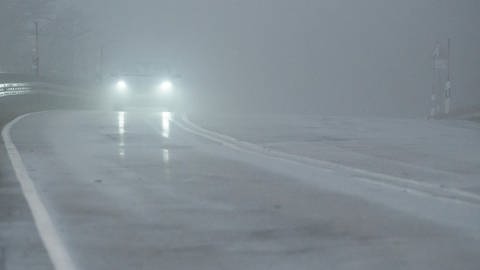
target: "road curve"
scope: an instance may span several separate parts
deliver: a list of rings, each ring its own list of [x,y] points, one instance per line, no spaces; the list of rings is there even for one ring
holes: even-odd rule
[[[370,199],[371,195],[382,191],[383,187],[361,182],[371,192],[362,196],[361,192],[342,192],[324,184],[329,182],[346,183],[333,172],[299,172],[303,177],[297,177],[295,172],[287,173],[271,164],[263,164],[243,153],[187,132],[172,121],[175,116],[169,113],[153,112],[83,112],[51,111],[28,115],[17,122],[8,131],[11,141],[21,158],[22,164],[51,220],[51,228],[58,236],[75,269],[393,269],[478,269],[480,242],[468,229],[477,220],[478,210],[461,205],[467,214],[470,210],[472,220],[444,223],[428,215],[429,207],[419,207],[418,213],[402,210],[378,199]],[[407,202],[416,194],[405,193],[404,197]],[[443,210],[438,208],[430,208],[434,212]],[[312,181],[303,181],[310,176]],[[448,202],[447,211],[453,202]]]

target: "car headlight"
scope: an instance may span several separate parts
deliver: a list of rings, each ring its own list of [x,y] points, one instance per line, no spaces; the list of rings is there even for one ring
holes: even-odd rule
[[[171,81],[167,80],[163,81],[159,86],[159,90],[161,91],[161,93],[169,94],[168,93],[172,92],[173,88],[173,83]]]
[[[118,92],[124,93],[127,89],[128,87],[127,83],[123,80],[119,80],[116,84],[116,88]]]

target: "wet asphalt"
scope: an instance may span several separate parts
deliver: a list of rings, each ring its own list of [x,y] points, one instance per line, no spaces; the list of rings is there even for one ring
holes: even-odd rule
[[[0,270],[48,269],[52,269],[52,265],[41,241],[36,228],[29,208],[23,195],[19,184],[16,178],[8,157],[2,140],[0,140]],[[72,108],[83,109],[91,107],[89,103],[76,99],[56,96],[39,94],[32,95],[10,96],[0,98],[0,129],[2,129],[8,122],[21,115],[32,112],[47,110],[52,110],[66,108]]]
[[[55,226],[78,269],[428,269],[478,269],[480,244],[476,238],[452,228],[433,223],[419,215],[407,214],[361,196],[351,196],[301,181],[291,174],[287,175],[250,161],[244,162],[238,157],[243,154],[186,132],[170,120],[173,115],[154,112],[95,112],[53,111],[35,114],[23,119],[12,128],[11,135],[54,221]],[[311,181],[320,180],[342,181],[331,173],[311,175]],[[382,189],[373,185],[372,190]]]

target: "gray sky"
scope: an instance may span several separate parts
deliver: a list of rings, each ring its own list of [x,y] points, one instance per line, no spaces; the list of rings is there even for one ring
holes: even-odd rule
[[[454,92],[454,105],[480,104],[480,18],[480,0],[406,0],[402,1],[368,0],[363,1],[353,0],[262,0],[253,1],[221,0],[130,1],[122,0],[75,1],[76,6],[82,9],[93,32],[89,38],[90,45],[84,45],[84,51],[93,56],[98,44],[105,44],[107,65],[115,66],[147,61],[161,63],[181,73],[184,88],[214,105],[229,108],[271,111],[319,112],[329,114],[371,114],[395,116],[421,116],[427,114],[432,82],[432,51],[437,40],[446,43],[447,38],[452,38],[452,73]]]

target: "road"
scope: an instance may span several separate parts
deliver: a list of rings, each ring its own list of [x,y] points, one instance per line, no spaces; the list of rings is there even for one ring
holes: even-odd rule
[[[2,140],[0,140],[0,269],[16,270],[31,269],[52,269],[51,263],[39,237],[29,208],[18,183]],[[35,94],[29,95],[11,96],[0,98],[0,129],[7,123],[19,115],[33,111],[49,110],[57,108],[92,108],[87,102],[74,98],[69,98],[62,96]]]
[[[189,132],[174,114],[153,112],[49,111],[24,116],[4,130],[21,159],[13,162],[19,176],[32,181],[39,200],[32,211],[45,220],[39,229],[54,265],[65,265],[73,269],[436,269],[479,269],[480,240],[478,234],[480,212],[478,205],[400,191],[319,168],[302,170],[299,165],[231,148]]]

